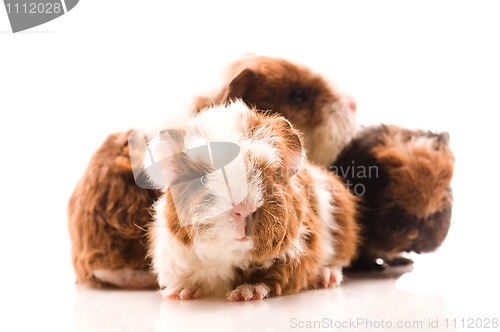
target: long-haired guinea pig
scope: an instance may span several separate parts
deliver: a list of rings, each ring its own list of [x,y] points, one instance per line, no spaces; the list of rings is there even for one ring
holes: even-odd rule
[[[330,166],[356,129],[355,111],[356,105],[353,98],[341,92],[323,77],[303,65],[295,64],[283,59],[252,55],[247,55],[231,64],[227,70],[225,84],[221,90],[209,97],[198,97],[195,102],[195,107],[199,111],[206,107],[216,105],[233,99],[238,98],[260,110],[277,113],[288,119],[294,127],[302,132],[307,156],[309,160],[321,166]]]
[[[164,298],[184,300],[206,296],[226,296],[229,301],[244,301],[299,292],[305,289],[338,285],[342,280],[342,269],[349,264],[355,255],[357,246],[356,199],[337,176],[306,162],[300,135],[285,118],[277,115],[266,115],[253,111],[240,100],[208,109],[198,114],[187,128],[180,130],[164,130],[148,145],[156,157],[158,167],[149,166],[149,176],[165,193],[155,204],[155,222],[149,229],[150,244],[149,252]]]
[[[85,283],[95,286],[109,285],[126,288],[144,288],[157,287],[156,277],[149,271],[150,260],[146,258],[146,228],[152,217],[151,207],[160,194],[159,191],[143,189],[135,184],[131,165],[128,139],[131,131],[111,134],[93,155],[85,172],[73,191],[68,208],[68,223],[71,242],[72,263],[77,279],[77,283]]]
[[[361,214],[360,219],[363,241],[360,247],[359,258],[353,265],[354,269],[365,270],[378,269],[394,265],[407,265],[413,262],[401,256],[402,252],[424,253],[433,251],[439,247],[445,239],[449,230],[452,211],[452,191],[450,185],[454,167],[454,157],[449,147],[449,133],[434,133],[422,130],[411,130],[391,125],[380,125],[362,129],[344,149],[332,167],[333,171],[343,179],[352,192],[360,197]]]

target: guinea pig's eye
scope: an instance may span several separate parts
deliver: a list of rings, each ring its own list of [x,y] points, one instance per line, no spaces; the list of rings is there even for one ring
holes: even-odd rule
[[[252,213],[249,218],[251,219],[249,220],[254,220],[255,219],[257,215],[257,211],[256,211]]]
[[[304,90],[300,89],[295,89],[291,91],[288,97],[288,99],[291,104],[298,105],[303,103],[307,101],[308,99],[308,97]]]
[[[207,176],[201,176],[200,179],[200,183],[203,187],[204,186],[206,185],[208,181],[206,177]]]

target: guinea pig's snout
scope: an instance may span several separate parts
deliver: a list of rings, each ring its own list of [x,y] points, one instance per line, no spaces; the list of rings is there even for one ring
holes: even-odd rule
[[[356,113],[357,109],[357,103],[353,96],[349,95],[350,94],[345,94],[343,98],[344,102],[343,105],[347,106],[348,110],[352,112],[352,113]]]
[[[235,226],[237,232],[239,237],[238,238],[239,240],[244,239],[250,235],[250,229],[252,221],[255,217],[256,209],[253,205],[244,203],[240,203],[240,204],[233,206],[231,213]]]
[[[357,104],[355,100],[353,99],[352,98],[349,102],[349,109],[354,113],[356,112],[357,108]]]

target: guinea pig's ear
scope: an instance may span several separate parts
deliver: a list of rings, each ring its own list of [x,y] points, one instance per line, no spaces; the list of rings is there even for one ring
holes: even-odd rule
[[[178,170],[176,166],[176,161],[185,149],[184,142],[185,130],[169,129],[163,129],[148,145],[144,160],[144,166],[150,182],[155,189],[161,189],[165,190],[172,182],[178,174]]]
[[[249,90],[253,85],[255,81],[256,77],[255,73],[249,69],[245,69],[237,75],[231,82],[229,85],[226,100],[230,100],[239,98],[243,98],[247,94]]]
[[[158,133],[159,137],[162,142],[168,144],[168,148],[172,149],[170,150],[175,150],[175,153],[181,152],[184,148],[184,144],[185,130],[181,129],[164,129]]]
[[[280,149],[283,156],[285,170],[288,175],[292,176],[300,170],[306,159],[305,153],[302,140],[302,134],[294,128],[290,122],[283,117],[276,117],[274,121],[277,121],[278,135],[283,139],[283,143],[280,145]]]

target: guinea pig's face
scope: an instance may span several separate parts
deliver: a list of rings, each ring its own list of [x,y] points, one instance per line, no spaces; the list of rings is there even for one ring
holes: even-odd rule
[[[390,181],[387,188],[387,192],[393,203],[390,208],[393,214],[391,220],[406,220],[394,225],[395,229],[389,234],[386,242],[396,246],[394,251],[405,251],[428,252],[436,249],[444,241],[450,226],[452,202],[452,192],[450,186],[453,174],[455,158],[449,146],[449,133],[436,133],[420,130],[410,130],[393,126],[384,126],[380,140],[381,144],[372,149],[374,156],[381,164],[389,176]]]
[[[176,217],[168,222],[177,223],[176,228],[185,227],[189,232],[193,246],[200,246],[209,252],[211,246],[228,250],[248,250],[256,259],[279,253],[298,233],[298,201],[290,192],[289,186],[304,158],[300,137],[283,117],[268,117],[251,110],[242,102],[235,102],[224,106],[218,106],[200,113],[185,131],[164,130],[152,144],[152,148],[162,166],[160,172],[167,174],[165,203],[175,208]],[[158,178],[153,173],[151,178]]]
[[[336,116],[339,121],[355,121],[355,114],[356,106],[354,100],[337,91],[320,75],[303,66],[297,65],[282,59],[255,56],[233,64],[236,72],[229,86],[228,98],[239,98],[263,111],[270,110],[282,115],[298,127],[311,127],[323,121],[330,116]]]
[[[273,112],[282,115],[290,121],[296,128],[305,133],[305,143],[308,151],[312,148],[313,131],[320,132],[323,127],[330,133],[321,133],[317,135],[327,136],[334,132],[340,141],[349,138],[355,131],[356,121],[355,117],[356,105],[353,98],[338,91],[321,76],[302,66],[296,65],[285,60],[265,57],[255,57],[235,63],[234,67],[236,72],[229,86],[226,99],[239,98],[260,110]]]

